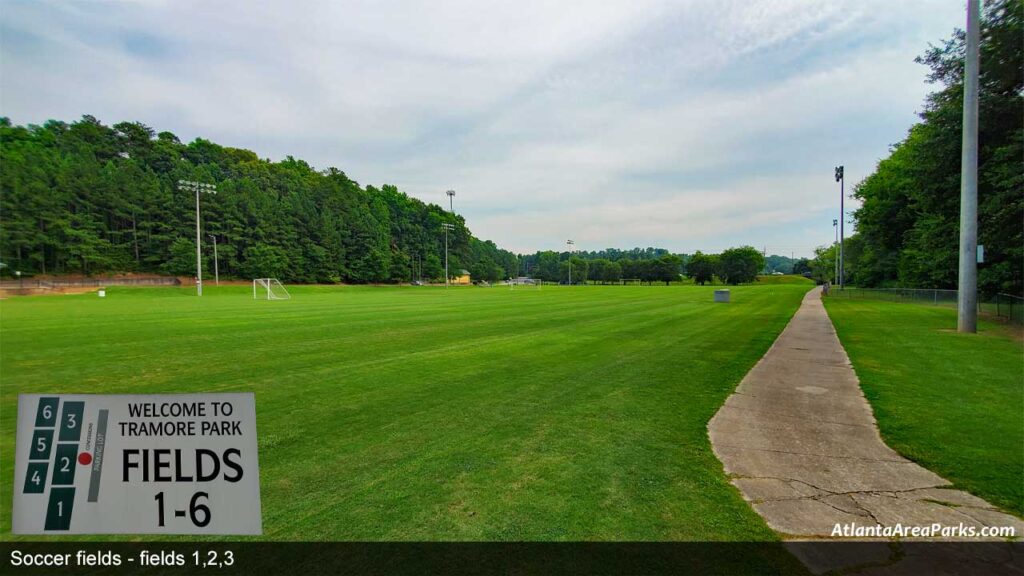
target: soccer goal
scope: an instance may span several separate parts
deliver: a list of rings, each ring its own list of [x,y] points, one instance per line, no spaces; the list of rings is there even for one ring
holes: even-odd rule
[[[507,281],[511,290],[522,289],[533,289],[538,290],[542,288],[543,280],[526,277],[520,277],[518,278],[511,278]]]
[[[285,300],[290,299],[290,295],[280,281],[275,278],[259,278],[253,280],[253,299],[280,300]]]

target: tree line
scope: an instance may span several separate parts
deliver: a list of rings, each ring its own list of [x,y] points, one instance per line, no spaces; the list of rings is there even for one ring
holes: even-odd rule
[[[598,251],[539,251],[533,254],[520,255],[521,274],[550,282],[567,283],[571,275],[573,283],[584,283],[588,281],[599,283],[616,283],[624,279],[649,282],[678,280],[678,275],[683,271],[686,255],[674,254],[665,249],[649,247],[624,250],[610,248]]]
[[[476,270],[482,278],[501,278],[518,273],[518,256],[471,235],[462,217],[410,197],[391,185],[362,187],[335,167],[320,171],[290,156],[278,163],[258,158],[253,151],[221,146],[201,138],[184,145],[172,132],[157,132],[138,122],[122,122],[108,127],[89,115],[74,123],[50,121],[43,125],[13,126],[8,118],[0,118],[0,257],[5,275],[17,270],[30,274],[133,272],[191,275],[195,272],[195,195],[178,187],[179,179],[215,184],[218,193],[201,195],[204,269],[212,269],[214,237],[221,274],[228,277],[273,277],[292,282],[397,282],[415,279],[434,280],[444,278],[444,223],[455,226],[449,234],[449,272],[454,276],[463,268]]]
[[[666,250],[650,248],[625,251],[611,249],[594,252],[566,252],[544,251],[521,257],[525,268],[529,268],[530,275],[548,282],[571,283],[617,283],[624,280],[635,280],[649,284],[678,282],[686,275],[701,285],[716,281],[732,285],[753,282],[765,268],[766,262],[762,253],[749,246],[728,249],[717,255],[704,254],[699,251],[692,255],[670,253]],[[614,259],[606,257],[613,254],[618,257]],[[626,254],[640,257],[629,258]]]
[[[698,251],[690,257],[687,267],[687,273],[696,284],[703,285],[716,279],[731,285],[753,282],[765,266],[765,259],[762,253],[750,246],[727,249],[720,254],[704,254]]]
[[[213,270],[214,242],[219,272],[226,278],[275,277],[287,282],[320,283],[381,283],[444,279],[444,224],[449,224],[449,274],[453,277],[468,269],[474,280],[497,281],[522,274],[551,282],[617,283],[624,279],[670,283],[689,273],[703,283],[717,277],[726,283],[752,282],[765,264],[761,254],[749,247],[724,251],[710,268],[701,264],[704,255],[674,254],[663,248],[566,252],[545,251],[519,256],[472,235],[462,217],[402,193],[394,186],[361,186],[335,167],[319,171],[292,156],[278,162],[258,158],[253,151],[222,146],[200,138],[185,145],[171,132],[159,132],[135,121],[106,126],[91,115],[73,123],[50,121],[42,125],[15,126],[5,117],[0,123],[0,274],[90,274],[136,272],[190,276],[195,273],[195,193],[181,188],[178,181],[196,181],[216,185],[216,194],[200,194],[203,269]]]
[[[854,188],[853,195],[863,203],[854,214],[857,233],[844,241],[844,259],[847,282],[868,287],[887,286],[934,288],[957,288],[958,269],[963,85],[965,33],[961,30],[938,45],[933,45],[916,60],[930,68],[928,79],[942,88],[928,96],[920,120],[871,174]],[[978,268],[978,290],[987,295],[997,292],[1024,293],[1024,134],[1024,51],[1020,48],[1024,32],[1024,4],[1018,0],[985,1],[981,25],[979,97],[978,242],[984,246],[984,261]],[[812,264],[815,276],[823,280],[834,276],[835,248],[820,247]]]

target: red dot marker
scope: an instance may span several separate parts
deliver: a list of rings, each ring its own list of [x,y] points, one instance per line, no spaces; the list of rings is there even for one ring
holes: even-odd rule
[[[78,458],[78,462],[82,465],[89,465],[92,461],[92,457],[90,453],[84,452],[79,454]]]

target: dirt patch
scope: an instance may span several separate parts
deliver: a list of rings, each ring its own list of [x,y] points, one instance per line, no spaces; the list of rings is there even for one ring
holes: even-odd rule
[[[94,292],[100,289],[100,287],[94,286],[86,286],[53,288],[0,288],[0,298],[8,298],[14,296],[45,296],[75,294]]]

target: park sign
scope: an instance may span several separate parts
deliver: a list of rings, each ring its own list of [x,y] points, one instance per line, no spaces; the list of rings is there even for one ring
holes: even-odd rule
[[[245,535],[262,534],[254,395],[250,393],[134,395],[93,395],[19,394],[16,445],[12,531],[16,534],[220,534]]]

